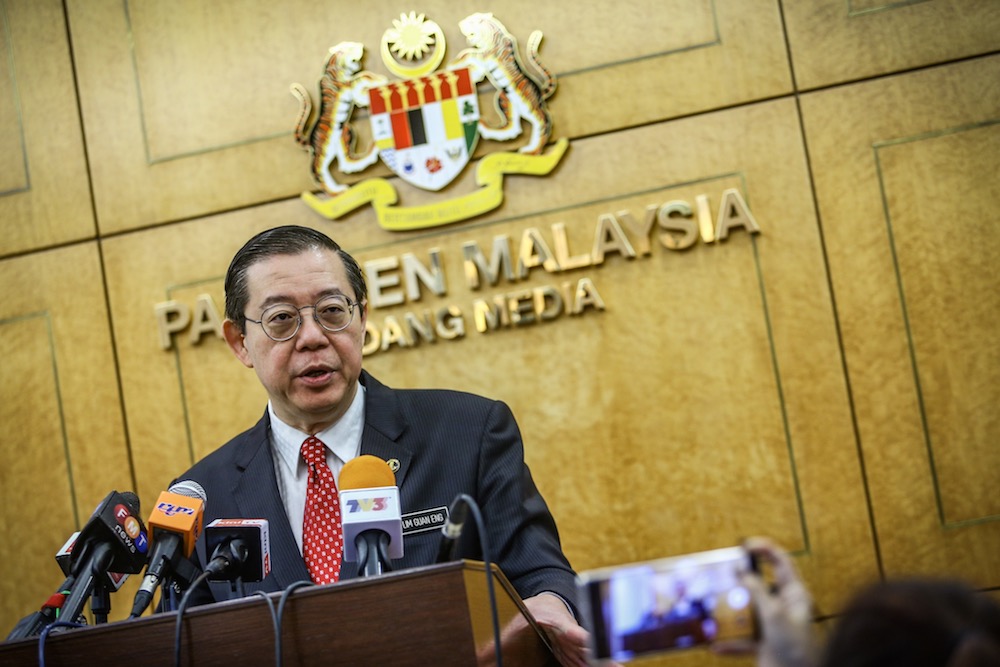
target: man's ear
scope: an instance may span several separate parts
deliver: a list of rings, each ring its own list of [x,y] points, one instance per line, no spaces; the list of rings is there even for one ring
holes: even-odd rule
[[[245,337],[238,326],[230,320],[226,319],[223,324],[223,332],[227,343],[234,354],[243,364],[249,368],[253,368],[253,363],[245,344]]]

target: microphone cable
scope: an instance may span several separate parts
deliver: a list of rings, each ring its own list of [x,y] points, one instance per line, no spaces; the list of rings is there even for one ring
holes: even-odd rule
[[[45,667],[45,644],[48,636],[51,630],[59,627],[72,628],[76,628],[87,627],[83,624],[65,621],[56,621],[46,626],[41,632],[38,645],[38,651],[39,667]]]
[[[178,606],[175,626],[174,647],[175,667],[181,667],[181,658],[182,646],[181,642],[182,632],[182,620],[192,593],[199,586],[207,580],[211,573],[204,570],[194,579],[189,587],[184,593]]]
[[[274,603],[268,593],[262,590],[258,590],[254,595],[254,596],[263,598],[268,608],[272,623],[272,627],[275,638],[276,646],[280,646],[280,627]]]
[[[283,625],[283,616],[286,604],[292,593],[301,588],[312,586],[315,584],[310,580],[301,580],[291,584],[285,588],[281,595],[278,606],[275,622],[275,663],[276,667],[282,667],[283,661],[282,631]]]
[[[496,667],[503,667],[501,641],[501,635],[492,569],[492,562],[488,540],[483,519],[479,506],[470,495],[462,493],[455,498],[465,503],[472,514],[477,527],[481,552],[485,569],[488,596],[491,612],[491,618],[493,627]]]
[[[182,650],[182,624],[183,616],[187,609],[192,592],[210,576],[211,572],[202,572],[185,592],[178,606],[175,627],[174,647],[175,667],[180,667]],[[280,631],[279,618],[276,614],[274,604],[269,595],[264,591],[257,591],[254,595],[263,598],[268,608],[271,618],[273,631],[280,651]]]

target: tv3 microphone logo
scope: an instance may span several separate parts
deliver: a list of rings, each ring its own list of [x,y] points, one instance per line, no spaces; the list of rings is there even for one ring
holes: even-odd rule
[[[117,524],[114,528],[115,532],[133,553],[137,550],[140,553],[146,553],[148,546],[148,539],[141,525],[140,521],[131,515],[127,507],[122,504],[117,504],[114,509],[114,514]]]
[[[363,512],[382,511],[388,509],[390,498],[386,497],[377,497],[373,498],[349,499],[346,503],[349,509],[349,513]]]

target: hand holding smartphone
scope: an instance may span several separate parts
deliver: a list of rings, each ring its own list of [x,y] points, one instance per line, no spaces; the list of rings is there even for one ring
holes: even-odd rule
[[[578,576],[579,606],[584,616],[584,623],[591,634],[591,650],[597,664],[614,661],[621,662],[645,656],[724,641],[757,639],[757,627],[750,592],[740,583],[739,572],[751,569],[756,570],[755,560],[743,547],[733,547],[582,572]]]

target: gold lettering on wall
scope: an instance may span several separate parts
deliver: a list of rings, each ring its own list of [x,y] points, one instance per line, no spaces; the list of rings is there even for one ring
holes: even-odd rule
[[[685,251],[694,247],[700,238],[706,245],[726,240],[732,231],[742,229],[749,234],[760,234],[760,227],[737,188],[723,190],[714,222],[707,194],[696,195],[694,206],[683,199],[645,206],[640,220],[629,209],[597,214],[589,253],[571,246],[566,223],[558,221],[545,228],[535,226],[525,227],[516,243],[508,233],[494,236],[485,250],[476,240],[461,243],[463,286],[476,293],[485,285],[496,288],[502,282],[512,285],[530,279],[533,272],[543,271],[551,275],[602,265],[615,253],[628,261],[652,255],[655,240],[667,251]],[[563,315],[577,316],[606,310],[606,305],[592,277],[532,287],[516,287],[500,294],[475,298],[466,309],[455,303],[377,318],[378,310],[422,301],[427,292],[439,298],[449,295],[443,249],[431,248],[423,259],[412,252],[366,260],[362,265],[368,286],[370,310],[362,354],[369,355],[431,342],[461,340],[469,329],[482,334],[554,320]],[[175,300],[155,304],[154,311],[160,345],[165,350],[172,348],[175,335],[188,330],[190,344],[197,345],[205,334],[213,333],[222,339],[222,317],[211,295],[201,293],[192,306]]]
[[[159,303],[154,306],[154,312],[158,326],[159,341],[162,349],[167,350],[172,347],[172,334],[180,332],[190,327],[189,337],[192,344],[198,344],[205,333],[214,333],[219,339],[223,339],[222,326],[222,318],[212,296],[208,294],[202,294],[197,297],[194,308],[194,315],[192,319],[192,310],[187,304],[175,300]]]

